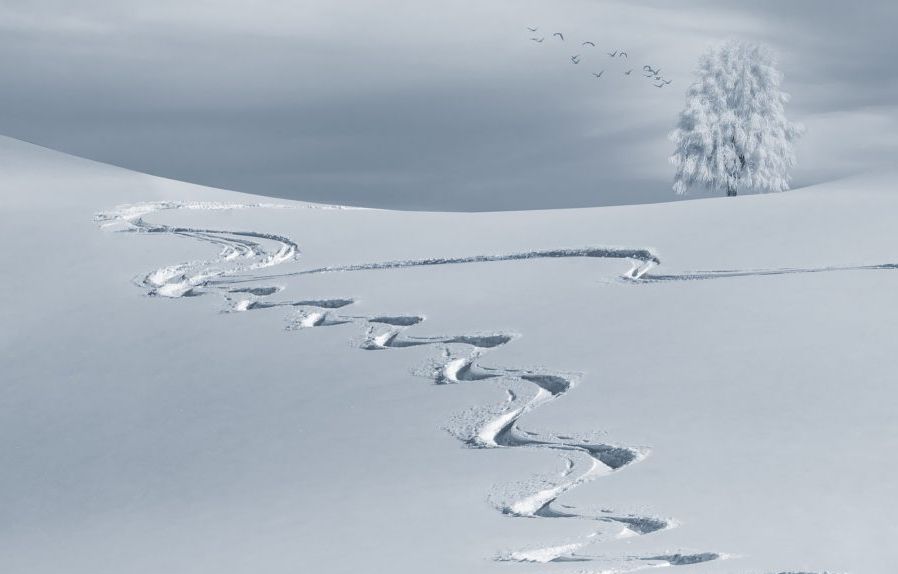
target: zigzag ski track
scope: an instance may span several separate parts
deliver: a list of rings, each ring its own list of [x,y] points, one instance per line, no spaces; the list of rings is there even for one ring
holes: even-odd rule
[[[591,480],[626,469],[648,456],[646,448],[604,443],[565,434],[541,434],[526,430],[525,417],[537,408],[562,398],[577,388],[578,376],[563,372],[536,372],[515,368],[486,367],[479,363],[484,355],[514,341],[518,333],[467,333],[438,337],[417,337],[407,332],[426,320],[423,315],[350,315],[341,311],[355,302],[349,297],[272,302],[265,299],[282,291],[283,287],[272,283],[278,279],[313,274],[395,269],[426,266],[476,264],[534,259],[579,257],[629,260],[632,266],[620,277],[623,281],[644,283],[847,270],[896,269],[898,264],[804,269],[730,270],[654,276],[650,272],[661,260],[652,249],[603,247],[549,249],[506,254],[390,261],[317,268],[279,274],[264,274],[259,271],[299,259],[298,243],[287,237],[254,231],[177,227],[149,222],[146,217],[165,210],[198,210],[288,209],[281,205],[168,201],[124,205],[96,215],[96,223],[125,233],[170,235],[202,242],[220,248],[216,258],[175,264],[148,272],[134,281],[149,294],[173,299],[214,293],[226,301],[226,311],[237,312],[276,308],[289,309],[287,330],[354,324],[365,333],[360,349],[384,351],[431,345],[442,352],[428,374],[435,385],[489,382],[506,390],[504,403],[473,408],[449,421],[448,430],[470,449],[539,449],[557,454],[564,462],[564,470],[555,476],[497,488],[489,498],[498,511],[510,517],[561,520],[581,520],[596,527],[580,541],[498,553],[497,561],[549,563],[590,563],[607,574],[632,572],[646,568],[691,566],[728,558],[723,552],[682,552],[637,556],[608,556],[587,552],[591,546],[606,539],[659,534],[678,525],[675,519],[615,512],[609,508],[593,514],[558,502],[565,493]]]

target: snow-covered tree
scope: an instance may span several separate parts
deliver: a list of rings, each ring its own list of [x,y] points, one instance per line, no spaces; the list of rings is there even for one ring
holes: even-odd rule
[[[788,122],[783,107],[790,97],[781,91],[782,74],[777,70],[775,57],[768,48],[755,44],[733,41],[707,51],[700,59],[696,80],[688,90],[686,106],[680,115],[678,127],[670,134],[677,147],[670,159],[677,169],[673,187],[676,193],[683,194],[695,183],[716,190],[726,190],[728,196],[736,196],[738,191],[774,192],[788,190],[790,181],[789,171],[796,163],[793,145],[803,131],[803,126]]]

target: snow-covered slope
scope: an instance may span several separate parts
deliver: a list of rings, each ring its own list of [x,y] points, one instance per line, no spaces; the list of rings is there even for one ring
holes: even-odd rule
[[[4,139],[0,143],[0,221],[3,305],[0,311],[3,394],[0,403],[0,549],[4,572],[152,573],[443,572],[626,572],[665,565],[684,573],[846,572],[884,574],[894,571],[890,549],[897,535],[893,453],[898,445],[893,343],[898,327],[898,236],[893,232],[898,199],[886,174],[775,195],[640,206],[540,212],[453,214],[360,210],[269,200],[141,175]]]

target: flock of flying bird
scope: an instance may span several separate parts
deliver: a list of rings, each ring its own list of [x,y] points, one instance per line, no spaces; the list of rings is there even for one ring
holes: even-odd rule
[[[642,68],[642,76],[651,80],[653,85],[657,88],[663,88],[672,83],[672,80],[667,80],[662,76],[660,67],[656,68],[650,65],[644,65]],[[629,60],[629,56],[628,52],[621,50],[615,50],[612,52],[606,52],[607,56],[613,59],[618,59],[623,58]],[[577,54],[570,57],[571,64],[578,65],[581,61],[581,55]],[[564,42],[565,38],[562,32],[554,32],[551,38],[556,38],[560,41]],[[596,48],[596,43],[591,41],[583,41],[581,46],[592,48]],[[530,40],[540,44],[545,41],[545,37],[531,37]],[[604,69],[598,72],[592,72],[592,75],[597,79],[601,78],[605,72]],[[538,33],[539,27],[528,27],[527,29],[532,33]],[[623,72],[623,75],[630,76],[634,70],[632,68]]]

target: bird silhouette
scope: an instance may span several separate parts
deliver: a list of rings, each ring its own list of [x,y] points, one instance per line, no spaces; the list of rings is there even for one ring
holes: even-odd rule
[[[584,45],[588,45],[592,47],[595,47],[595,43],[590,41],[585,41],[581,44]]]
[[[631,75],[631,74],[633,70],[631,69],[629,70],[625,72],[624,71],[624,75],[628,75],[627,76]]]
[[[573,64],[579,64],[580,62],[580,55],[578,54],[579,55],[575,55],[570,58]]]
[[[661,83],[665,84],[663,85],[668,85],[672,83],[672,80],[661,80]]]
[[[609,53],[607,53],[609,56],[613,58],[614,57],[617,55],[618,51],[616,49],[616,51]]]
[[[623,57],[628,58],[628,53],[623,51],[621,51],[618,55],[618,57]]]
[[[591,74],[597,78],[601,78],[604,72],[604,70],[600,71],[602,72],[596,73]]]
[[[647,77],[648,77],[659,74],[660,72],[660,68],[656,70],[655,70],[649,65],[644,65],[643,68],[644,71],[648,72]]]
[[[662,88],[666,85],[663,82],[662,83],[652,84],[656,87],[658,88]]]
[[[534,37],[533,38],[529,38],[533,41],[538,43],[542,43],[544,40],[544,38],[542,37],[538,38]]]
[[[534,32],[538,31],[538,27],[528,27],[527,29],[532,32]]]
[[[553,32],[553,37],[555,36],[559,37],[562,41],[564,41],[564,37],[562,33],[558,32],[554,33]]]

